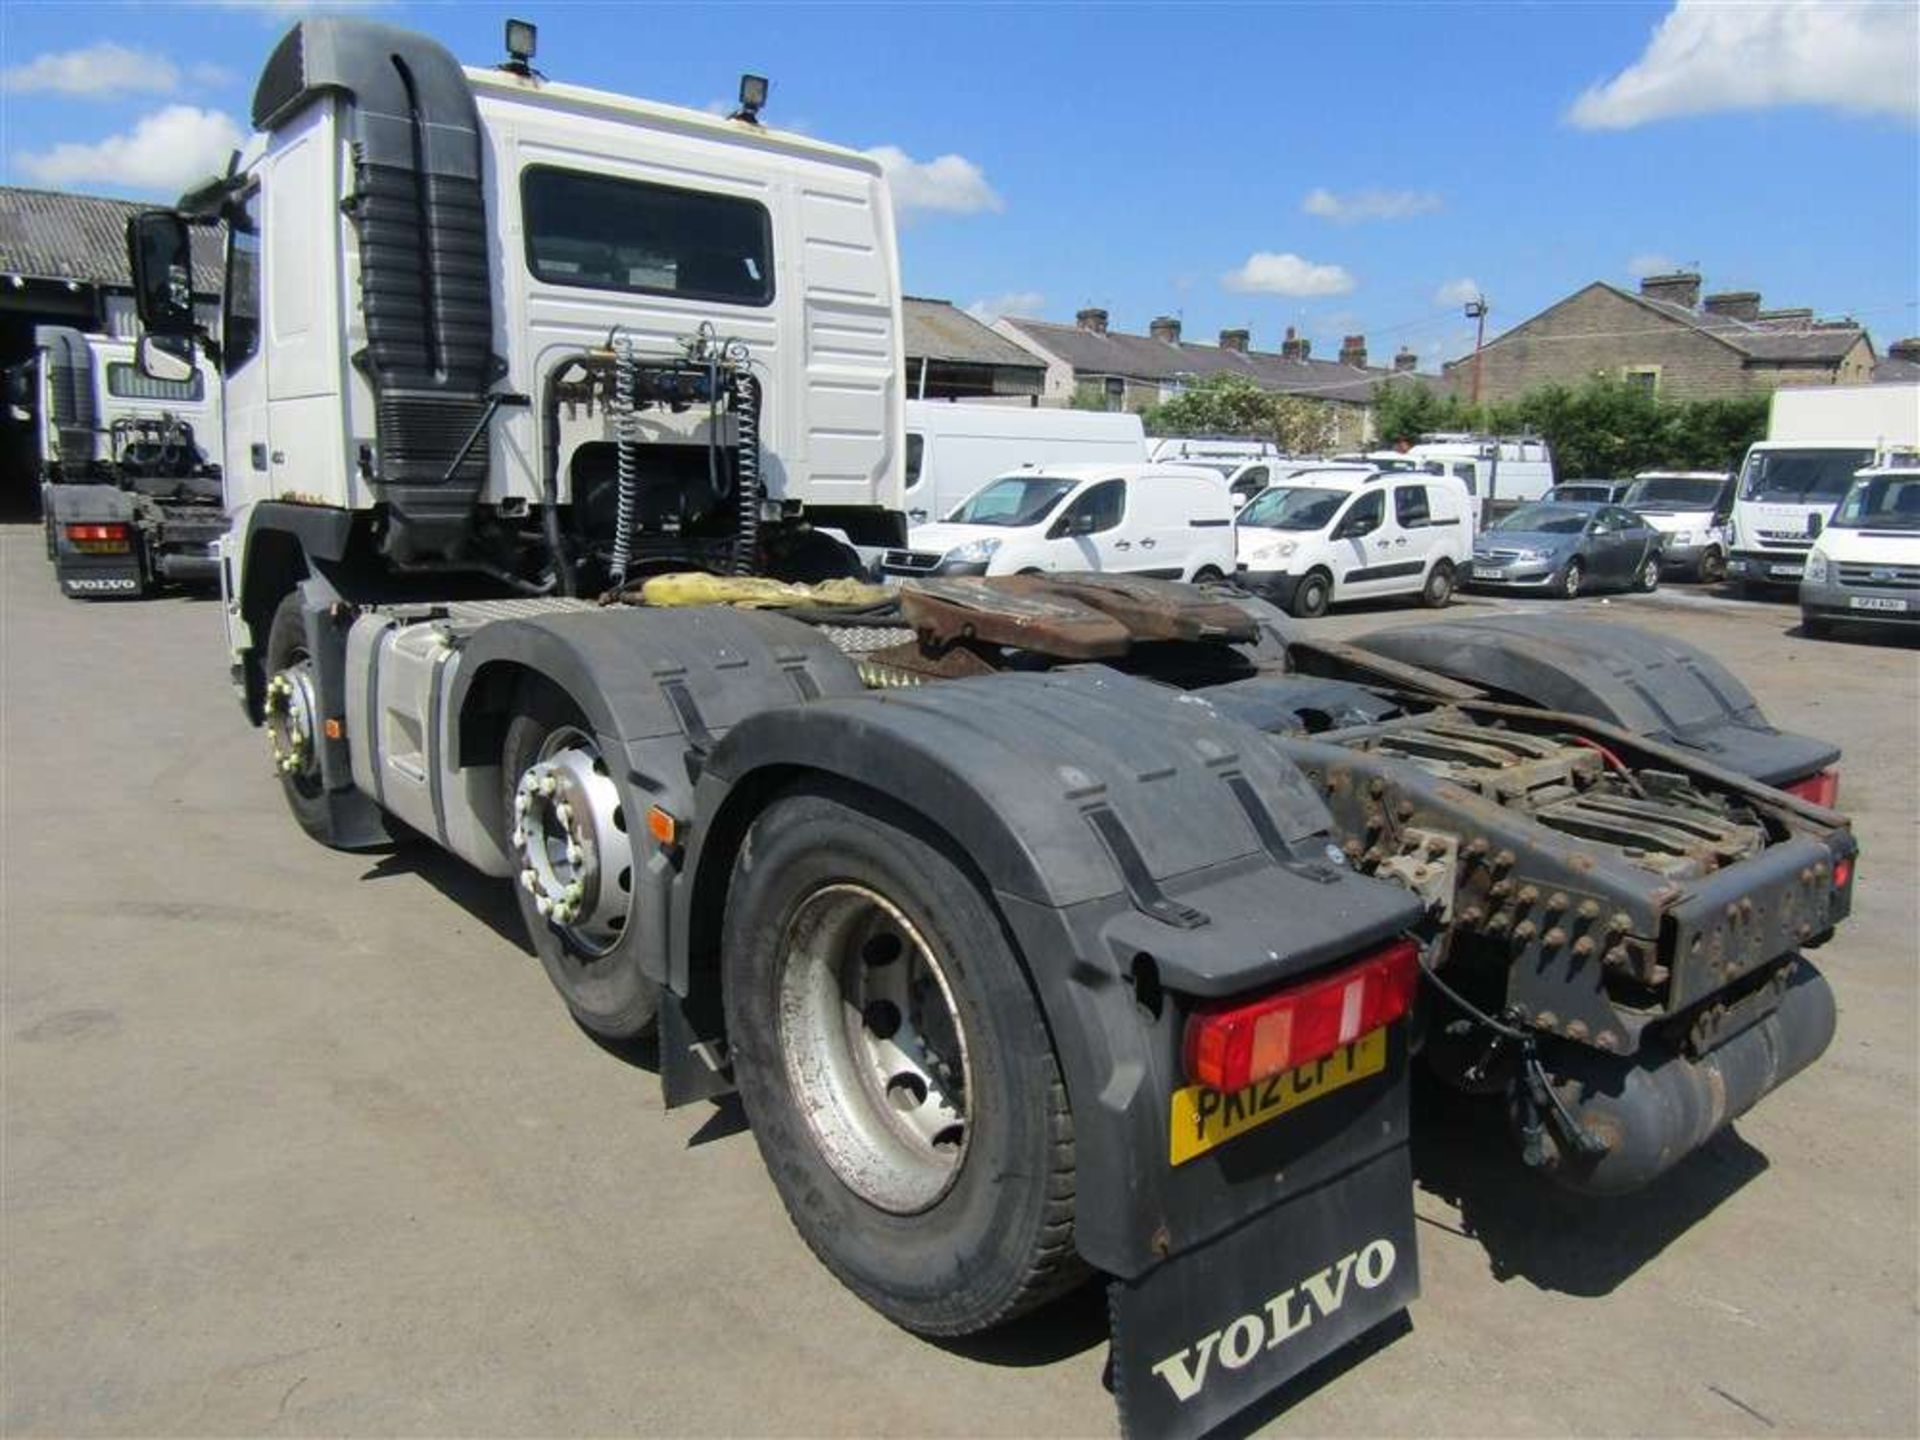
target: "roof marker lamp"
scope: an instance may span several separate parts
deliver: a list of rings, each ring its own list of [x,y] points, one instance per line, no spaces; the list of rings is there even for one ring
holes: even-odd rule
[[[740,79],[738,109],[729,118],[759,125],[759,113],[767,101],[770,83],[766,77],[752,74],[743,74]]]
[[[532,74],[531,63],[537,52],[537,28],[534,23],[519,19],[509,18],[505,23],[504,44],[509,57],[503,68],[520,75]]]

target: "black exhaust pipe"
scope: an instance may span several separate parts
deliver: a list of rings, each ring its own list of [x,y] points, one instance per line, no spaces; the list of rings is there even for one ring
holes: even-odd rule
[[[1646,1186],[1775,1089],[1819,1058],[1833,1038],[1837,1013],[1831,988],[1816,967],[1799,958],[1777,1009],[1697,1058],[1649,1042],[1635,1058],[1623,1060],[1584,1048],[1566,1047],[1542,1056],[1553,1086],[1581,1126],[1604,1144],[1586,1155],[1561,1142],[1550,1148],[1549,1171],[1557,1181],[1573,1190],[1595,1194],[1620,1194]]]

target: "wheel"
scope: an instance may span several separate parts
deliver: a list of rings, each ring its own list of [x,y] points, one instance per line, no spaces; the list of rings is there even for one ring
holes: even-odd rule
[[[1313,570],[1305,576],[1296,590],[1288,608],[1292,615],[1302,618],[1315,618],[1325,614],[1330,603],[1332,584],[1331,578],[1325,571]]]
[[[995,909],[941,841],[891,802],[850,788],[818,787],[790,791],[753,822],[734,870],[723,945],[727,1028],[737,1084],[761,1154],[797,1231],[838,1279],[885,1316],[918,1333],[953,1336],[989,1329],[1073,1287],[1087,1272],[1072,1243],[1074,1169],[1071,1112],[1041,1012]]]
[[[1833,636],[1835,627],[1830,620],[1803,611],[1800,626],[1803,636],[1815,639],[1828,639]]]
[[[1423,607],[1436,609],[1446,607],[1450,602],[1455,586],[1455,576],[1452,564],[1444,559],[1437,562],[1430,573],[1422,590],[1420,600]]]
[[[581,1026],[606,1039],[625,1040],[647,1033],[657,1017],[659,989],[640,969],[637,943],[626,933],[634,902],[634,849],[629,836],[629,795],[605,759],[583,714],[573,702],[548,683],[538,682],[523,688],[504,739],[501,770],[504,788],[505,846],[519,867],[514,892],[534,950],[555,987]]]
[[[1577,557],[1569,560],[1562,574],[1559,589],[1563,598],[1572,599],[1579,595],[1584,583],[1584,565]]]
[[[774,558],[770,573],[773,578],[798,583],[812,583],[841,578],[865,579],[866,570],[857,552],[833,537],[817,531],[807,531],[781,550]]]
[[[1720,550],[1710,548],[1700,559],[1697,569],[1697,581],[1703,584],[1717,584],[1725,579],[1727,565],[1726,556]]]
[[[318,754],[320,708],[299,591],[295,590],[284,596],[273,614],[268,631],[265,660],[266,680],[262,704],[264,728],[285,799],[298,824],[311,838],[332,846],[332,830]]]
[[[1657,555],[1648,555],[1635,579],[1635,588],[1642,593],[1653,593],[1658,589],[1660,581],[1660,563]]]
[[[1200,568],[1194,575],[1191,583],[1198,585],[1215,584],[1220,583],[1225,578],[1222,572],[1216,567],[1209,565]]]

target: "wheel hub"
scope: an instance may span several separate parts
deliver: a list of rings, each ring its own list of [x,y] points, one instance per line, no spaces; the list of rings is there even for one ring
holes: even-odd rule
[[[531,895],[537,912],[587,954],[603,954],[619,942],[626,923],[632,896],[632,852],[620,793],[591,738],[569,730],[551,735],[539,758],[524,771],[516,785],[510,845],[519,868],[519,883]]]
[[[267,683],[263,698],[264,727],[276,771],[299,780],[317,776],[319,767],[316,743],[318,708],[311,666],[304,660],[274,674]]]
[[[971,1078],[964,1025],[940,961],[917,929],[890,901],[862,885],[842,883],[823,886],[802,902],[786,929],[778,1004],[781,1045],[796,1100],[828,1165],[853,1192],[876,1207],[898,1214],[918,1213],[938,1201],[957,1179],[968,1144]]]

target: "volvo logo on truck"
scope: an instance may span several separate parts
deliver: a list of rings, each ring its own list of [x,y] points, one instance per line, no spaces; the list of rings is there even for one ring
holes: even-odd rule
[[[1381,1237],[1268,1299],[1260,1310],[1241,1315],[1151,1367],[1182,1404],[1202,1393],[1214,1360],[1227,1370],[1242,1370],[1264,1352],[1278,1349],[1320,1319],[1338,1312],[1346,1303],[1350,1283],[1369,1291],[1379,1288],[1393,1275],[1397,1253],[1391,1241]]]

